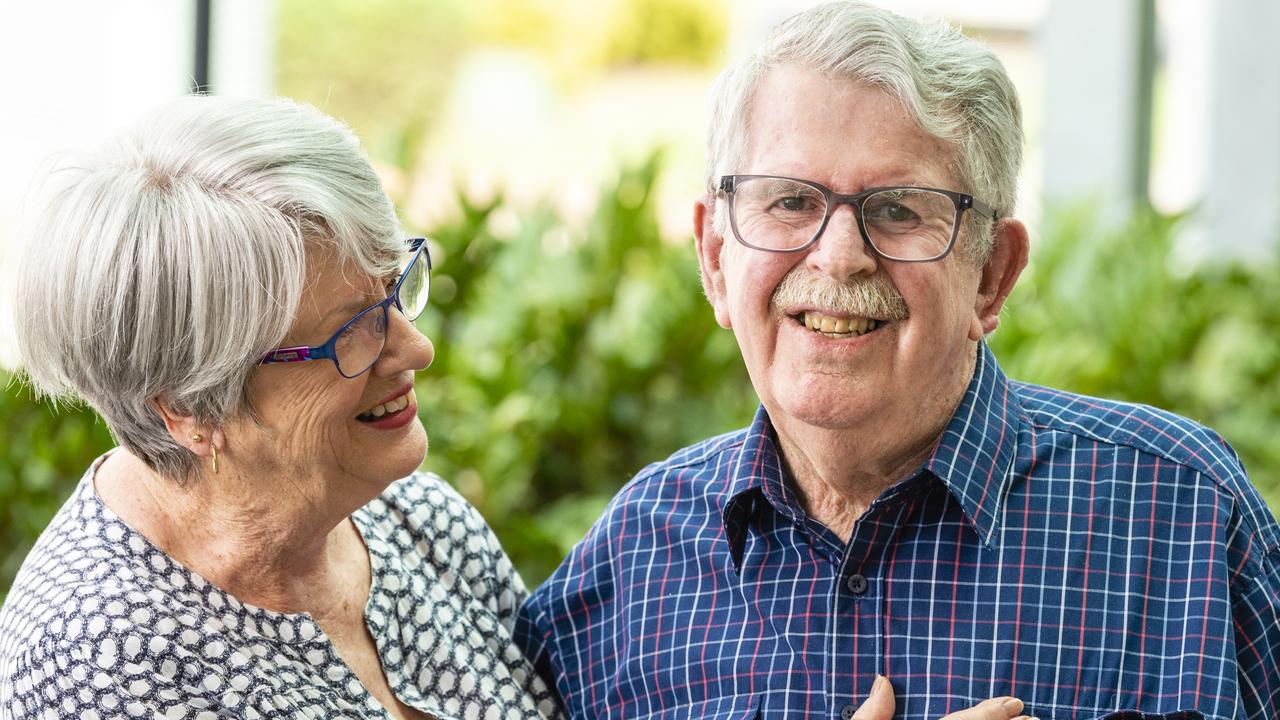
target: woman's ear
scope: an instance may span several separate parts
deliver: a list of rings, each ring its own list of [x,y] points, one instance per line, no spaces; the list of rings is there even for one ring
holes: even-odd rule
[[[163,421],[169,434],[177,444],[200,456],[208,455],[210,446],[213,442],[213,431],[191,415],[177,411],[165,395],[158,395],[147,402]]]

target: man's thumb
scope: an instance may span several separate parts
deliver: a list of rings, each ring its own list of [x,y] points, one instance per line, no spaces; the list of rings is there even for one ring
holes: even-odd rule
[[[895,698],[891,684],[888,679],[878,674],[867,698],[853,715],[853,720],[892,720],[895,709]]]

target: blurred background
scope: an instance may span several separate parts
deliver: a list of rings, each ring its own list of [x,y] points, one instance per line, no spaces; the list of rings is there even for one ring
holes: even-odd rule
[[[719,68],[760,42],[773,23],[813,3],[727,0],[170,0],[45,0],[0,6],[0,73],[8,110],[0,115],[0,546],[0,598],[26,552],[93,458],[113,444],[92,410],[39,403],[16,378],[9,300],[28,184],[51,153],[90,147],[152,106],[198,87],[226,95],[291,95],[349,123],[362,139],[410,231],[435,239],[432,303],[419,325],[436,343],[436,363],[419,378],[418,397],[432,447],[424,466],[451,481],[485,514],[531,585],[546,577],[623,482],[644,466],[695,440],[748,424],[756,403],[731,334],[717,328],[700,290],[690,234],[691,205],[701,188],[705,90]],[[1280,507],[1280,264],[1280,57],[1268,43],[1280,16],[1275,0],[1023,0],[881,0],[899,13],[950,20],[994,47],[1021,91],[1028,141],[1019,212],[1032,229],[1033,258],[991,343],[1013,378],[1156,405],[1213,426],[1232,443],[1273,508]]]

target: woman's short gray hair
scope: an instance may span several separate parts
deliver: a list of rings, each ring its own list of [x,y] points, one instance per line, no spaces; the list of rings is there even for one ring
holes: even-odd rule
[[[1016,203],[1016,186],[1022,155],[1021,111],[1014,86],[993,51],[947,24],[916,21],[863,2],[841,1],[821,5],[794,16],[778,25],[758,51],[727,68],[718,78],[712,91],[705,172],[706,188],[715,197],[718,176],[741,172],[748,148],[751,102],[760,83],[771,67],[797,65],[882,89],[901,102],[923,131],[955,146],[952,174],[966,186],[960,189],[974,194],[1007,216]],[[975,235],[974,257],[986,257],[991,243],[990,223]]]
[[[162,395],[175,410],[214,426],[242,412],[253,414],[245,390],[258,358],[281,343],[296,315],[310,257],[335,257],[378,277],[395,271],[403,255],[401,229],[389,199],[350,128],[310,107],[287,100],[237,100],[215,97],[187,97],[164,105],[90,157],[64,160],[45,180],[46,199],[30,223],[29,245],[19,270],[15,317],[19,352],[25,374],[41,393],[57,398],[80,397],[101,413],[117,441],[165,476],[182,482],[192,475],[196,457],[173,441],[150,401]]]

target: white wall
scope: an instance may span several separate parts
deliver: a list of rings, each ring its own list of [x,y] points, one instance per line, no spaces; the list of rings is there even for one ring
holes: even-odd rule
[[[21,245],[16,226],[30,182],[52,154],[91,148],[147,109],[190,90],[194,62],[194,0],[33,0],[0,4],[0,87],[6,88],[4,112],[0,114],[0,250],[0,366],[12,368],[16,361],[12,340],[11,296],[14,270]],[[211,81],[217,91],[233,94],[263,94],[272,91],[272,2],[253,0],[214,0]]]

